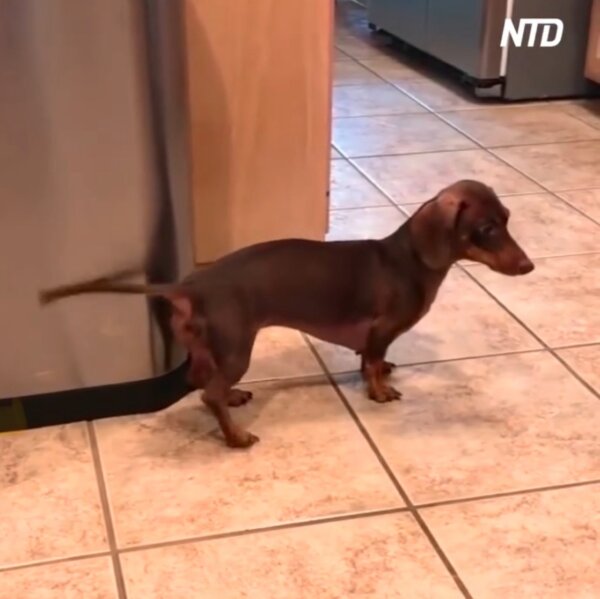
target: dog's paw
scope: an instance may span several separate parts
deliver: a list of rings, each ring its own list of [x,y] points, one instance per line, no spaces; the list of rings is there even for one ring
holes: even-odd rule
[[[393,387],[384,385],[379,387],[378,389],[369,389],[369,398],[374,401],[380,403],[385,403],[397,400],[401,400],[403,394],[397,390]]]
[[[260,440],[259,437],[247,431],[243,431],[243,433],[237,436],[227,439],[227,445],[232,448],[241,449],[248,448],[255,444]]]

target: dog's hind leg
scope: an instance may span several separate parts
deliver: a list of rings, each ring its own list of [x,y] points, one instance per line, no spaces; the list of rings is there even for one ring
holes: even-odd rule
[[[245,448],[251,446],[259,440],[257,436],[245,430],[234,422],[229,411],[229,406],[239,406],[244,404],[252,398],[252,393],[232,387],[244,376],[249,364],[255,338],[255,333],[243,332],[243,327],[237,328],[230,320],[225,326],[219,327],[211,326],[209,336],[211,353],[214,358],[214,369],[205,385],[202,400],[215,416],[223,433],[227,445],[236,448]]]

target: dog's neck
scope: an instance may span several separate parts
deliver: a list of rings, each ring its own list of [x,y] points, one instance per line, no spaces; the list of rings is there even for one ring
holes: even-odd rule
[[[382,240],[382,242],[393,259],[400,264],[407,265],[411,264],[420,271],[430,273],[433,278],[441,277],[442,281],[455,262],[455,260],[451,260],[447,263],[437,268],[433,268],[427,264],[421,255],[415,242],[413,233],[410,225],[411,218],[404,223],[393,233]]]

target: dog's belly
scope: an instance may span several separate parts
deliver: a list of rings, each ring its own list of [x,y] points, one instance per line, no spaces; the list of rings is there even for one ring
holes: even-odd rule
[[[363,351],[365,347],[369,331],[372,325],[372,320],[365,320],[354,323],[330,325],[291,325],[308,334],[321,340],[348,348],[357,352]]]

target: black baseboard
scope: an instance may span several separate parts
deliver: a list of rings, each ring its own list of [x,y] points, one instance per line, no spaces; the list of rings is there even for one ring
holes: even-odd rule
[[[166,408],[179,400],[193,390],[186,380],[188,360],[173,370],[153,378],[130,382],[78,389],[7,399],[0,399],[0,432],[5,432],[119,416],[152,412]]]

